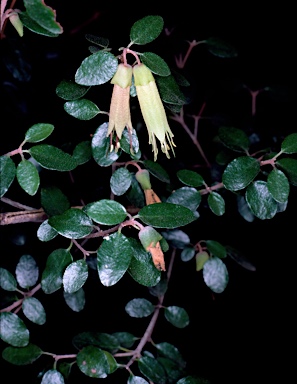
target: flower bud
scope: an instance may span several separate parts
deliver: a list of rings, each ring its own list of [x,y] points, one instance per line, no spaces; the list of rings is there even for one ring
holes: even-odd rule
[[[165,268],[164,255],[160,245],[160,241],[162,237],[153,227],[147,226],[140,230],[138,235],[141,243],[145,250],[151,253],[154,264],[156,268],[162,271],[165,271]]]
[[[18,33],[21,38],[23,35],[23,24],[19,17],[19,16],[16,12],[12,12],[9,17],[9,19],[11,23],[14,27]]]
[[[141,186],[143,190],[151,189],[150,177],[149,172],[145,169],[143,169],[136,172],[135,176],[137,181],[138,181]]]
[[[209,258],[209,254],[205,251],[201,251],[197,253],[195,257],[196,261],[196,271],[198,271],[202,270],[205,263]]]

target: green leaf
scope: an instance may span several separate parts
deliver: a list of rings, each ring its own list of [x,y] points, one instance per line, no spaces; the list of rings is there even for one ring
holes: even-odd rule
[[[74,312],[79,312],[83,310],[85,305],[85,293],[83,289],[84,288],[81,288],[75,292],[71,293],[70,293],[63,291],[63,295],[66,303]]]
[[[149,382],[142,378],[143,377],[132,375],[134,376],[129,376],[127,384],[149,384]]]
[[[160,96],[163,102],[171,104],[175,104],[181,106],[185,104],[186,103],[186,99],[184,95],[181,91],[173,75],[171,75],[164,77],[156,77],[156,82],[159,90]]]
[[[183,187],[173,191],[171,195],[165,200],[169,203],[178,204],[183,206],[189,209],[194,212],[196,211],[200,204],[201,200],[201,194],[195,188],[189,187]]]
[[[209,380],[202,378],[191,376],[187,376],[183,378],[182,378],[175,383],[177,384],[212,384]]]
[[[170,68],[169,68],[167,64],[161,57],[154,53],[150,52],[145,52],[141,54],[141,60],[151,71],[151,72],[156,74],[160,76],[167,76],[171,74]]]
[[[23,300],[22,307],[23,312],[26,317],[35,324],[42,325],[46,322],[46,314],[43,306],[39,300],[34,297],[28,297]]]
[[[92,150],[92,154],[95,161],[101,166],[106,167],[110,165],[117,160],[120,154],[120,151],[116,152],[110,152],[110,139],[107,135],[108,123],[104,123],[98,127],[93,136],[91,144]]]
[[[2,358],[12,364],[21,366],[22,365],[26,365],[31,364],[39,358],[42,354],[43,353],[41,349],[37,346],[33,344],[29,343],[27,346],[23,347],[12,347],[10,346],[6,348],[2,351]]]
[[[73,239],[77,239],[82,238],[88,235],[92,232],[93,228],[93,223],[91,219],[80,209],[76,208],[70,208],[61,214],[49,218],[48,223],[61,235],[67,238]]]
[[[96,36],[91,34],[85,34],[85,38],[90,42],[94,44],[98,45],[103,48],[107,48],[109,45],[109,40],[107,38],[101,37]]]
[[[279,159],[276,163],[276,165],[282,169],[288,178],[291,184],[295,186],[297,186],[297,160],[292,158],[282,158],[284,159]]]
[[[126,196],[130,203],[136,207],[139,208],[141,208],[145,206],[145,200],[143,191],[135,177],[135,175],[132,176],[132,177],[130,189],[127,191]]]
[[[160,16],[149,15],[135,22],[132,26],[130,32],[130,39],[133,44],[144,45],[151,42],[157,38],[163,30],[164,24],[163,18]]]
[[[131,348],[135,342],[135,341],[139,339],[132,334],[128,332],[116,332],[111,335],[115,337],[116,337],[120,345],[121,346],[125,348]]]
[[[84,141],[82,142],[77,144],[73,152],[73,157],[77,163],[79,165],[83,164],[89,161],[92,157],[92,152],[91,145],[90,141]]]
[[[166,319],[166,320],[176,327],[179,328],[185,328],[189,323],[189,318],[188,314],[185,309],[177,306],[170,306],[164,309],[164,315]]]
[[[129,132],[127,128],[125,128],[122,134],[122,136],[119,142],[120,142],[120,148],[125,152],[129,154],[130,154],[133,159],[139,160],[141,156],[141,152],[139,149],[139,142],[136,130],[132,127],[132,132]],[[131,146],[132,148],[132,153],[131,150]]]
[[[25,27],[29,30],[37,34],[38,34],[49,37],[55,37],[59,36],[60,32],[59,30],[59,33],[53,33],[48,30],[49,29],[44,28],[30,17],[27,12],[20,12],[19,15],[20,19]]]
[[[189,245],[190,246],[185,246],[183,250],[181,252],[180,257],[181,255],[181,260],[184,262],[190,261],[194,257],[196,252],[194,247]]]
[[[74,262],[73,262],[67,266],[63,276],[63,285],[65,292],[69,293],[73,293],[79,290],[85,283],[88,277],[88,266],[85,260],[81,259]]]
[[[183,249],[185,246],[190,244],[190,239],[188,235],[183,231],[179,229],[172,229],[174,230],[170,230],[162,232],[162,236],[171,244],[171,246],[179,249]]]
[[[221,142],[228,148],[235,151],[243,152],[247,152],[249,148],[250,144],[249,138],[248,137],[245,132],[239,129],[233,127],[223,126],[219,128],[218,132],[218,136]]]
[[[60,171],[70,171],[76,168],[77,164],[74,158],[69,154],[64,152],[60,149],[54,146],[50,145],[43,144],[41,145],[34,146],[29,149],[30,155],[43,167],[47,169],[55,170]]]
[[[207,201],[210,209],[211,209],[212,212],[218,216],[222,216],[225,212],[225,202],[223,198],[219,193],[213,191],[209,193]]]
[[[31,143],[35,143],[44,140],[48,137],[50,136],[54,129],[54,126],[51,124],[41,123],[37,123],[39,124],[35,124],[28,129],[25,135],[25,141]]]
[[[47,186],[49,187],[45,187],[41,188],[41,205],[48,216],[53,216],[61,214],[70,208],[70,203],[68,199],[64,194],[58,187],[54,186]]]
[[[247,203],[253,214],[261,220],[273,218],[277,212],[277,203],[270,193],[266,182],[260,180],[254,182],[248,186],[245,195]]]
[[[237,197],[237,201],[238,211],[240,214],[245,220],[249,222],[253,222],[255,218],[254,214],[251,211],[246,201],[244,196],[238,195]]]
[[[101,50],[101,51],[96,52],[91,55],[83,60],[80,66],[77,70],[75,74],[75,82],[80,85],[89,86],[101,85],[109,81],[113,77],[116,72],[118,65],[118,59],[114,55],[109,52]]]
[[[35,285],[38,279],[39,275],[39,271],[38,266],[34,258],[30,255],[23,255],[19,260],[19,261],[16,267],[16,278],[19,285],[23,288],[27,288],[31,287]]]
[[[184,368],[186,366],[186,362],[183,358],[179,350],[173,345],[167,342],[162,342],[154,345],[155,347],[158,351],[160,355],[168,358],[177,363],[182,367]]]
[[[120,223],[124,221],[127,216],[126,210],[124,206],[114,200],[103,199],[95,202],[90,203],[83,207],[83,211],[97,223],[105,225],[115,225]]]
[[[35,166],[29,161],[25,159],[18,164],[16,172],[17,179],[19,184],[23,190],[31,196],[34,196],[39,188],[40,182],[39,174]]]
[[[165,371],[161,364],[154,358],[149,356],[143,356],[139,358],[138,363],[138,367],[141,373],[146,377],[152,382],[160,384],[166,384],[167,380]]]
[[[14,163],[12,159],[5,155],[0,157],[0,198],[6,193],[13,181],[15,177],[16,173],[16,168]]]
[[[128,169],[124,167],[121,167],[116,170],[112,175],[110,179],[110,183],[111,191],[115,194],[113,195],[119,196],[123,195],[129,188],[131,184],[132,176]]]
[[[235,159],[228,164],[222,176],[222,180],[225,188],[231,191],[237,191],[243,189],[249,185],[258,174],[260,170],[260,166],[259,162],[255,159],[247,156],[243,156]]]
[[[206,240],[206,245],[208,250],[212,255],[222,259],[223,257],[224,259],[227,255],[226,247],[225,247],[220,243],[218,241],[212,240]]]
[[[3,268],[0,267],[0,287],[5,290],[8,291],[15,291],[17,287],[17,282],[15,278],[7,269]]]
[[[283,140],[283,141],[281,145],[281,150],[283,153],[290,154],[297,153],[297,133],[293,133],[289,135]]]
[[[167,172],[162,166],[157,163],[150,160],[144,160],[143,163],[146,169],[154,176],[161,181],[169,184],[170,182],[170,178]]]
[[[229,277],[228,271],[225,265],[220,258],[214,256],[206,261],[203,267],[203,278],[206,285],[215,293],[222,293],[225,289],[228,283]]]
[[[169,228],[167,229],[175,228],[189,224],[197,219],[196,215],[189,209],[181,205],[178,205],[165,202],[166,203],[161,203],[151,204],[144,207],[139,211],[138,216],[146,225],[150,225],[154,227],[161,228]]]
[[[267,187],[272,196],[277,202],[282,203],[286,203],[288,200],[289,193],[290,191],[290,187],[289,182],[286,176],[282,171],[275,168],[268,174],[267,181]]]
[[[105,351],[103,351],[106,357],[109,367],[109,374],[110,374],[116,371],[118,368],[119,367],[116,360],[115,359],[112,354],[107,351],[103,350]]]
[[[185,184],[191,187],[199,187],[204,185],[204,180],[202,176],[196,172],[194,171],[184,169],[177,171],[177,176],[180,181]]]
[[[134,238],[129,238],[132,248],[133,252],[133,256],[129,265],[128,272],[135,281],[140,284],[149,287],[154,286],[160,281],[161,277],[161,272],[156,268],[154,264],[150,253],[145,251],[141,244]]]
[[[45,221],[41,223],[37,231],[37,238],[41,241],[46,242],[51,240],[57,236],[58,234],[58,232],[48,224],[48,220],[45,220]]]
[[[230,246],[227,246],[226,248],[228,256],[232,259],[238,264],[244,268],[250,271],[256,271],[256,267],[240,252],[236,249]]]
[[[208,51],[215,56],[217,56],[223,58],[234,58],[238,56],[238,54],[234,47],[220,38],[216,37],[211,37],[204,41],[206,42],[207,47]]]
[[[179,378],[183,376],[184,372],[184,370],[175,362],[165,357],[159,357],[158,356],[157,361],[161,364],[165,371],[167,376],[167,382],[172,383],[176,383],[176,382]]]
[[[109,373],[109,366],[105,352],[100,349],[94,346],[90,345],[84,348],[78,352],[76,361],[79,369],[83,372],[86,376],[94,378],[106,378]]]
[[[29,344],[29,331],[26,327],[24,322],[15,314],[10,312],[2,312],[0,315],[0,338],[5,342],[15,347],[23,347]]]
[[[62,287],[63,279],[63,274],[65,269],[72,261],[72,257],[70,253],[67,249],[56,249],[48,256],[45,268],[42,274],[41,283],[41,288],[46,294],[50,294],[56,291]]]
[[[90,120],[96,116],[100,113],[100,110],[96,104],[89,100],[84,98],[82,98],[82,99],[70,101],[65,102],[64,106],[64,110],[70,115],[80,120]]]
[[[159,298],[160,297],[164,295],[167,291],[168,286],[168,282],[167,279],[163,278],[165,279],[161,279],[159,283],[155,286],[150,288],[149,289],[150,294],[154,296]]]
[[[72,81],[66,80],[62,80],[58,85],[56,88],[56,92],[57,96],[65,100],[76,100],[82,98],[87,93],[90,88],[90,87],[83,86],[76,83]]]
[[[58,371],[56,369],[52,369],[47,371],[46,371],[42,378],[41,384],[65,384],[64,378],[62,374]]]
[[[105,286],[111,286],[116,284],[120,280],[127,270],[129,266],[133,253],[129,240],[124,235],[118,232],[106,237],[105,237],[102,243],[97,252],[97,263],[98,272],[101,283]]]
[[[121,347],[120,346],[118,339],[114,336],[110,334],[101,332],[93,332],[87,331],[89,332],[83,332],[78,334],[73,338],[72,342],[75,347],[79,350],[89,345],[91,345],[105,349],[111,350],[112,351],[117,350]]]
[[[155,306],[149,301],[143,298],[135,298],[128,302],[125,307],[125,310],[129,316],[137,318],[141,318],[150,316],[154,311],[155,310]]]

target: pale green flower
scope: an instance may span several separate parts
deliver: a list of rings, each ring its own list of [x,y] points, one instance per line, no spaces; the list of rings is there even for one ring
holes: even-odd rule
[[[152,144],[154,155],[154,162],[157,159],[158,149],[156,141],[156,136],[161,144],[161,150],[166,154],[167,158],[170,158],[169,151],[170,147],[174,155],[174,150],[173,148],[175,145],[172,138],[174,136],[168,124],[166,113],[157,88],[152,72],[142,63],[133,66],[133,73],[135,86],[143,118],[147,128],[149,136],[149,144]]]

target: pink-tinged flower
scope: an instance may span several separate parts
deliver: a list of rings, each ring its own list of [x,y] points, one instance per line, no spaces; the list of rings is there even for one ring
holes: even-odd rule
[[[118,139],[121,139],[123,131],[126,126],[129,131],[133,130],[132,129],[130,110],[130,87],[132,83],[132,66],[120,63],[114,76],[111,81],[114,86],[110,105],[109,118],[109,122],[108,127],[107,136],[112,135],[115,130]]]
[[[166,113],[157,88],[152,72],[142,63],[133,66],[133,73],[135,86],[143,118],[147,127],[149,138],[149,144],[152,144],[154,155],[154,161],[156,161],[158,152],[156,141],[156,136],[161,144],[161,150],[166,154],[167,158],[170,158],[169,153],[170,147],[174,155],[174,150],[173,148],[175,145],[172,138],[174,136],[168,124]]]

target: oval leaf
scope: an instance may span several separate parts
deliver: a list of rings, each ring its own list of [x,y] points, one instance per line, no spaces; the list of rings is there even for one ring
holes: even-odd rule
[[[65,384],[64,378],[62,374],[58,371],[54,369],[46,371],[42,378],[41,384]]]
[[[6,156],[1,156],[0,159],[0,198],[6,193],[13,181],[15,177],[16,173],[16,169],[15,165],[13,161],[10,157]]]
[[[13,347],[9,346],[3,350],[2,355],[3,359],[15,365],[26,365],[31,364],[35,361],[41,356],[43,352],[42,351],[39,347],[31,343],[24,347]]]
[[[130,32],[130,39],[133,44],[143,45],[151,42],[157,38],[163,30],[164,24],[163,18],[160,16],[153,16],[149,15],[135,22],[132,26]]]
[[[233,127],[229,127],[223,126],[224,127],[220,127],[218,131],[218,135],[220,140],[226,147],[235,151],[241,151],[246,152],[249,148],[250,144],[249,139],[245,132],[239,129]]]
[[[76,100],[82,98],[87,92],[90,88],[91,87],[86,87],[78,84],[72,81],[66,80],[62,80],[58,85],[56,89],[56,95],[65,100]]]
[[[170,69],[165,61],[159,56],[154,53],[150,52],[145,52],[141,54],[141,60],[151,71],[151,72],[156,74],[160,76],[167,76],[171,74],[171,73]]]
[[[260,219],[264,220],[265,219],[270,219],[274,217],[277,212],[277,203],[270,193],[265,181],[257,181],[248,186],[245,196],[247,203],[253,214]]]
[[[214,192],[212,191],[208,196],[208,197],[207,201],[210,208],[213,213],[218,216],[222,216],[225,212],[225,202],[222,196],[216,192]]]
[[[64,291],[63,293],[66,304],[75,312],[79,312],[84,309],[85,303],[85,293],[83,289],[81,288],[75,292],[71,293],[66,292]]]
[[[38,299],[37,299],[33,297],[29,297],[25,299],[24,299],[22,304],[22,308],[23,312],[28,319],[34,323],[39,325],[43,325],[46,321],[46,314],[43,306]]]
[[[80,120],[90,120],[100,113],[100,110],[96,104],[91,101],[87,99],[78,99],[80,100],[69,101],[64,104],[64,110],[70,115]]]
[[[5,290],[8,291],[15,291],[17,286],[17,282],[15,278],[7,269],[3,268],[0,267],[0,287]]]
[[[138,361],[138,367],[141,373],[146,377],[152,382],[160,384],[165,384],[167,381],[167,376],[165,371],[163,367],[155,358],[148,356],[142,356]]]
[[[56,147],[51,145],[42,144],[42,145],[33,146],[29,151],[30,155],[43,167],[47,169],[55,170],[60,171],[70,171],[76,168],[77,164],[75,160],[72,156]]]
[[[63,278],[63,285],[65,292],[69,293],[73,293],[79,290],[85,283],[88,277],[88,266],[85,260],[81,258],[81,260],[76,261],[68,265],[64,273]]]
[[[110,152],[110,139],[107,135],[108,123],[104,123],[98,127],[92,138],[91,146],[92,150],[92,154],[95,161],[101,166],[105,167],[110,165],[119,158],[120,151],[116,152]]]
[[[45,220],[45,221],[41,223],[37,231],[37,238],[41,241],[46,242],[51,240],[57,236],[58,234],[59,233],[48,224],[48,220]]]
[[[118,196],[123,195],[129,188],[131,184],[132,178],[132,176],[130,172],[125,167],[121,167],[116,170],[112,175],[110,181],[110,186],[113,193]]]
[[[30,161],[26,160],[23,160],[18,164],[16,174],[18,182],[22,189],[27,193],[32,196],[34,196],[39,188],[40,182],[39,174],[36,168]]]
[[[297,133],[293,133],[289,135],[283,140],[283,141],[281,145],[281,151],[284,153],[288,154],[297,153]]]
[[[284,172],[287,176],[289,180],[292,185],[297,186],[297,159],[289,158],[285,158],[278,160],[276,163]]]
[[[109,366],[105,352],[100,349],[94,346],[90,345],[91,346],[87,346],[78,352],[76,360],[78,367],[86,376],[94,378],[106,378],[109,373]]]
[[[19,261],[16,267],[16,276],[18,284],[23,288],[27,288],[31,287],[35,285],[38,279],[39,275],[39,270],[36,262],[34,258],[30,255],[23,255],[19,260]]]
[[[120,223],[124,221],[127,216],[126,208],[114,200],[103,199],[96,202],[87,204],[82,210],[97,223],[105,225],[115,225]]]
[[[24,323],[16,314],[9,312],[0,313],[0,338],[5,342],[15,347],[23,347],[29,344],[29,331],[26,327]]]
[[[248,186],[255,177],[256,177],[260,170],[260,166],[259,162],[255,159],[247,156],[243,156],[235,159],[228,164],[222,176],[222,180],[225,188],[231,191],[237,191],[243,189]]]
[[[25,135],[25,141],[31,143],[35,143],[43,140],[50,136],[54,129],[54,126],[51,124],[42,123],[38,123],[30,127],[27,131]]]
[[[167,172],[162,166],[155,162],[151,160],[144,160],[143,163],[146,169],[154,176],[161,181],[166,183],[170,183],[170,178]]]
[[[289,182],[287,178],[284,173],[280,170],[279,170],[275,168],[268,174],[267,181],[267,187],[272,196],[277,202],[281,203],[285,203],[289,200],[288,199],[290,188]]]
[[[180,181],[185,184],[191,187],[199,187],[204,185],[204,180],[202,176],[196,172],[194,171],[184,169],[177,171],[177,176]]]
[[[201,195],[195,188],[189,187],[184,187],[177,189],[170,195],[166,201],[169,203],[178,204],[184,206],[194,212],[196,211],[200,204],[201,200]]]
[[[149,301],[143,298],[135,298],[127,303],[125,307],[125,311],[127,312],[129,316],[139,318],[147,317],[151,315],[154,311],[155,310],[155,306]]]
[[[205,262],[203,269],[203,276],[205,284],[215,293],[222,293],[225,289],[228,283],[229,277],[228,271],[225,265],[222,260],[214,256]]]
[[[164,315],[167,321],[168,321],[173,325],[178,328],[182,328],[186,327],[189,323],[189,318],[188,313],[184,310],[186,309],[176,306],[170,306],[166,308],[165,307]]]

